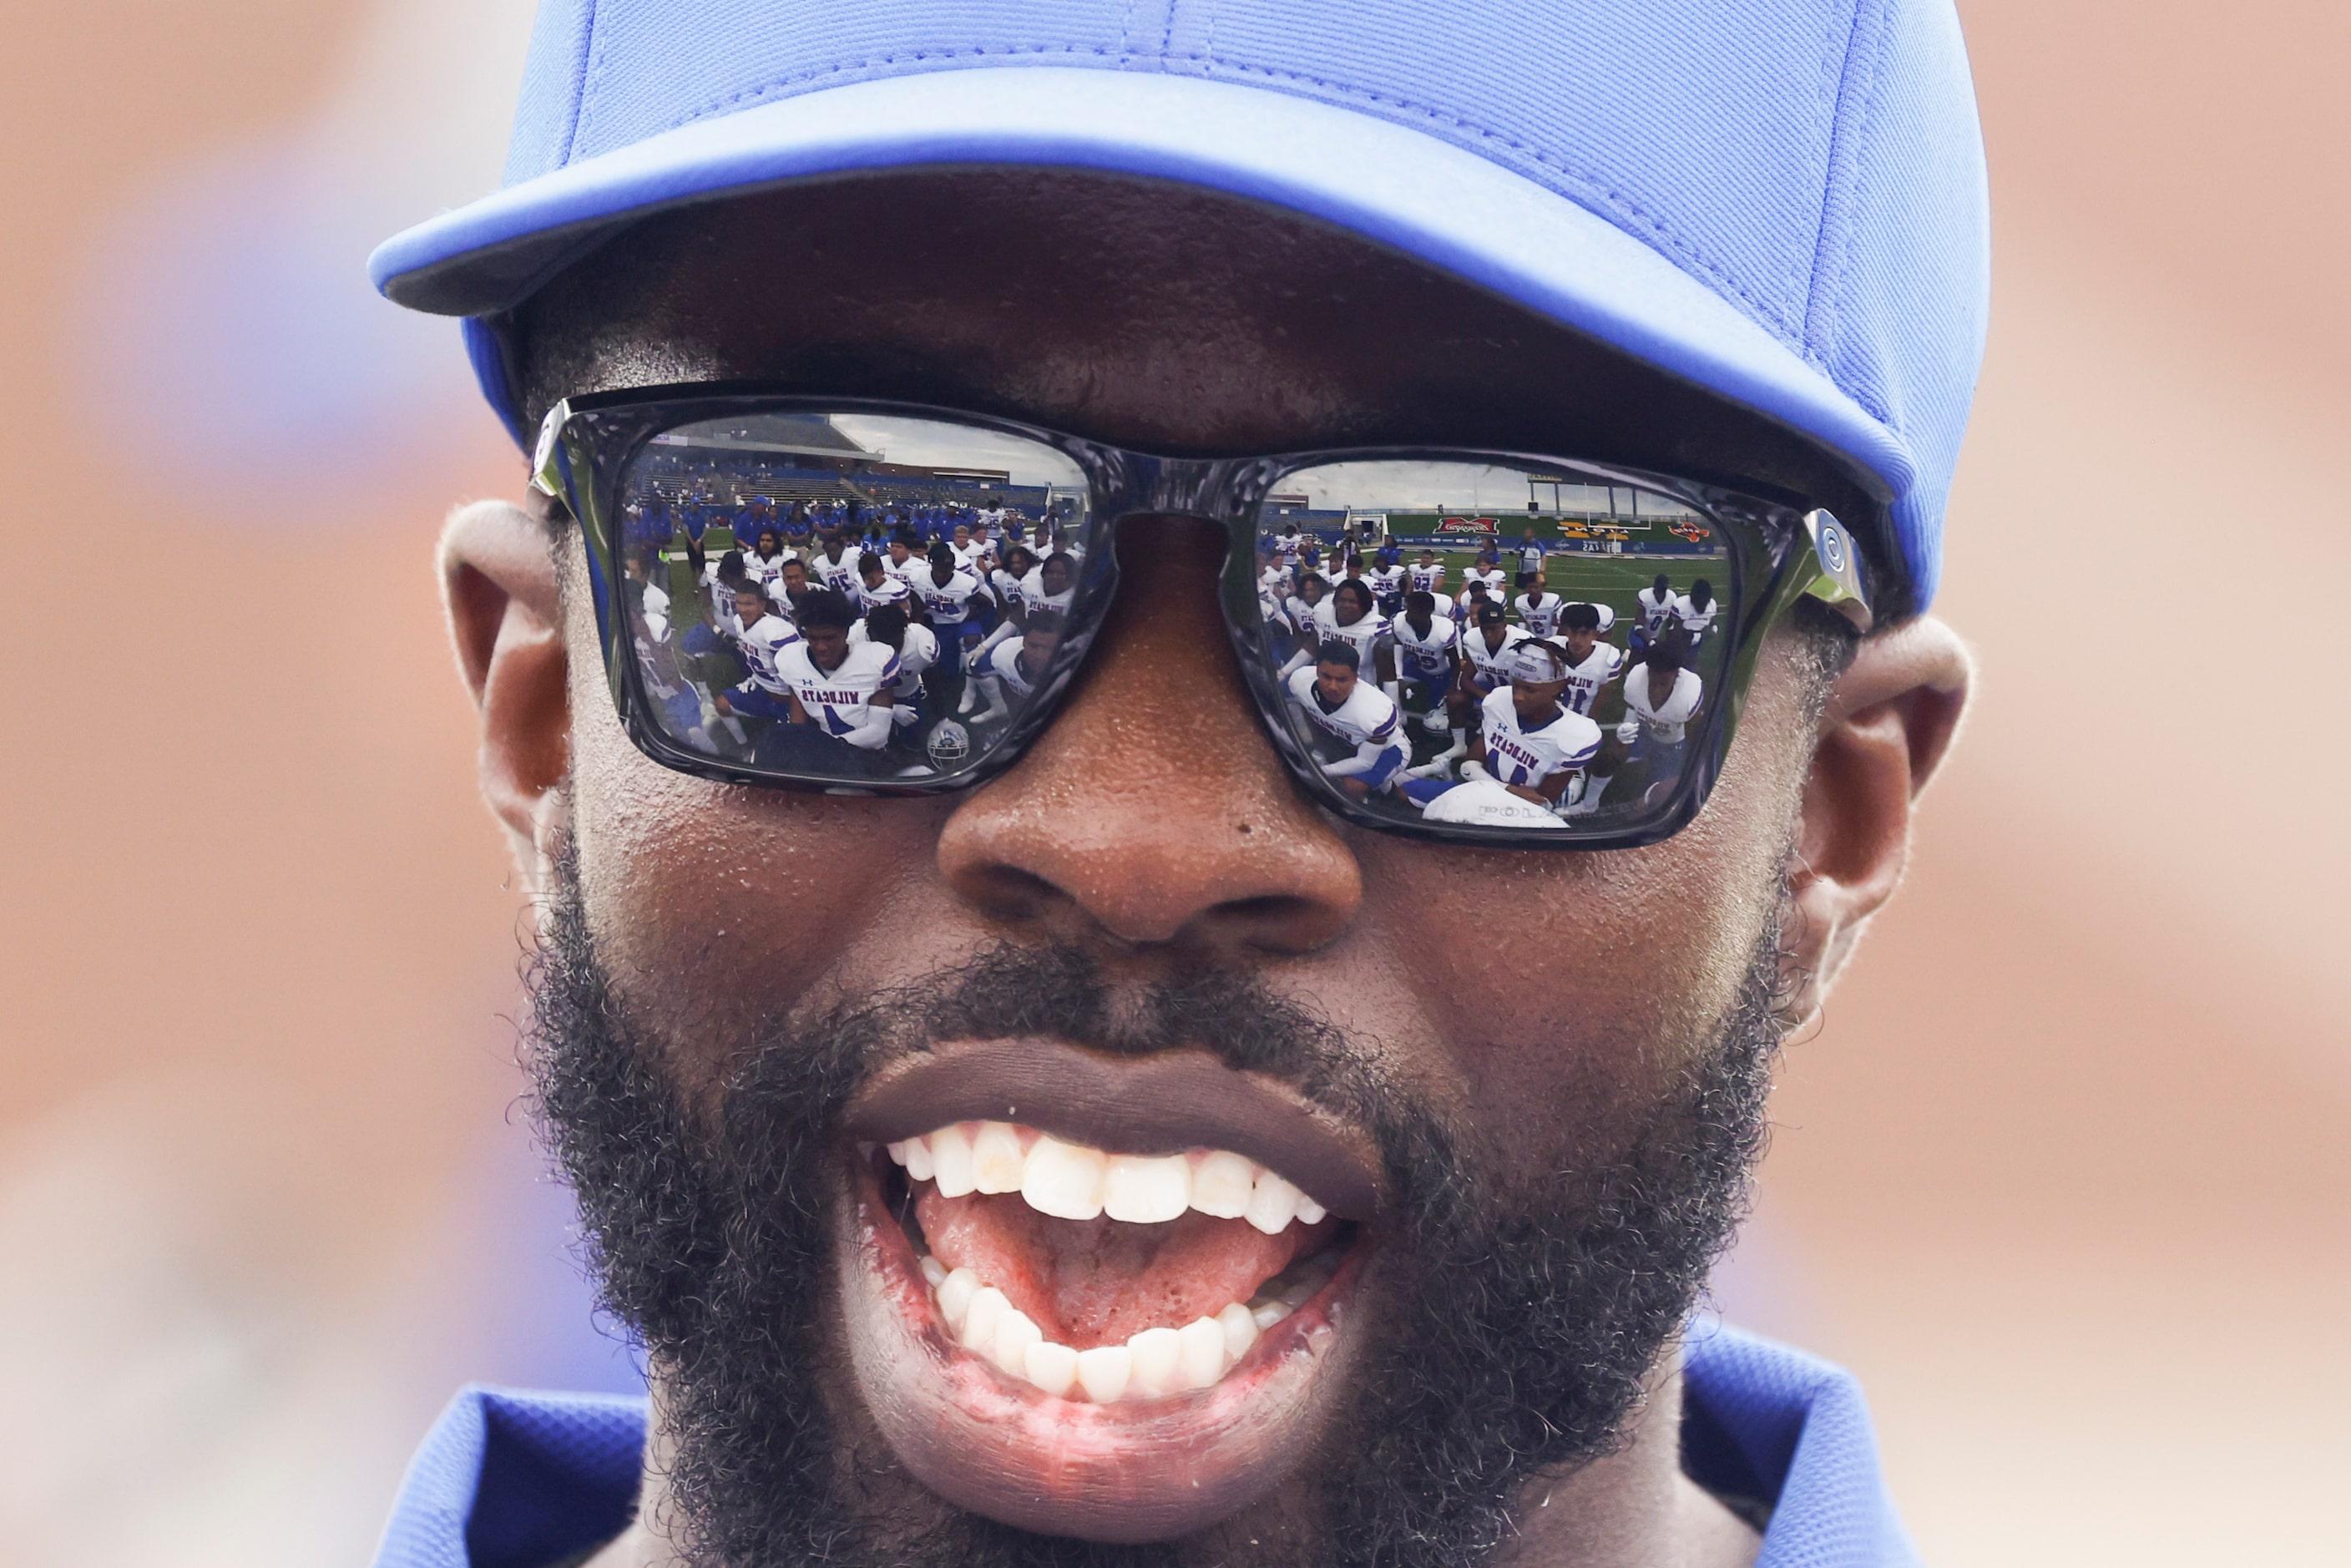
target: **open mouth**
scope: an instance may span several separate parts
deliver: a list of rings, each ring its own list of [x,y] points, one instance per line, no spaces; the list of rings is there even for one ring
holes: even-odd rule
[[[1101,1404],[1166,1398],[1207,1389],[1243,1364],[1260,1338],[1312,1298],[1335,1274],[1353,1229],[1286,1177],[1233,1151],[1201,1148],[1163,1156],[1113,1154],[1002,1122],[958,1123],[889,1145],[885,1196],[914,1249],[939,1323],[958,1346],[1045,1395]]]
[[[1228,1070],[1203,1051],[1123,1061],[1052,1041],[1019,1040],[946,1047],[864,1095],[852,1112],[852,1234],[841,1269],[852,1358],[866,1405],[908,1469],[949,1501],[1025,1529],[1103,1540],[1161,1540],[1224,1518],[1288,1478],[1311,1451],[1335,1407],[1355,1338],[1352,1295],[1375,1247],[1380,1169],[1365,1139],[1324,1116],[1278,1082]]]

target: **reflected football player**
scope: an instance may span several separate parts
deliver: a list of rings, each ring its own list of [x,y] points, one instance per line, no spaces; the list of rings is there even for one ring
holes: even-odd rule
[[[859,557],[860,581],[852,601],[861,612],[869,612],[873,609],[887,604],[905,605],[913,600],[913,590],[903,577],[892,573],[884,558],[867,550]]]
[[[1687,667],[1688,643],[1678,627],[1668,627],[1652,643],[1624,684],[1624,699],[1630,715],[1617,733],[1631,742],[1630,761],[1646,765],[1648,794],[1668,788],[1680,772],[1688,726],[1703,704],[1703,682],[1696,671]]]
[[[1428,592],[1441,600],[1446,597],[1446,581],[1447,569],[1429,549],[1422,549],[1416,561],[1406,570],[1409,591]]]
[[[1522,800],[1557,810],[1575,775],[1598,757],[1604,740],[1598,726],[1560,700],[1568,682],[1565,658],[1555,643],[1524,638],[1513,645],[1506,659],[1510,683],[1489,693],[1479,706],[1479,729],[1473,758],[1461,767],[1465,782],[1489,777]],[[1405,797],[1425,807],[1456,786],[1428,778],[1404,785]]]
[[[1672,619],[1677,597],[1666,572],[1658,572],[1650,586],[1636,594],[1635,623],[1630,634],[1630,652],[1635,659],[1639,658]]]
[[[1520,591],[1514,601],[1521,625],[1531,637],[1551,639],[1557,630],[1561,610],[1565,602],[1562,596],[1547,590],[1540,570],[1521,571],[1517,581]]]
[[[1326,594],[1327,581],[1317,572],[1301,566],[1297,591],[1283,601],[1283,616],[1296,632],[1295,651],[1280,673],[1286,682],[1292,673],[1312,663],[1318,645],[1315,634],[1317,612]]]
[[[1393,661],[1386,650],[1390,636],[1389,621],[1374,610],[1372,594],[1364,581],[1348,577],[1316,606],[1308,630],[1321,648],[1335,639],[1355,648],[1362,677],[1378,684],[1393,701],[1398,699]]]
[[[789,719],[789,683],[781,673],[781,656],[801,640],[799,632],[775,612],[764,591],[747,580],[734,591],[734,607],[717,628],[744,665],[747,676],[741,685],[714,694],[714,706],[723,718]]]
[[[856,589],[860,582],[860,555],[850,549],[847,538],[839,528],[825,530],[820,547],[809,563],[817,585],[841,594],[854,602]]]
[[[789,722],[770,725],[755,745],[754,757],[761,765],[810,772],[841,771],[872,775],[886,770],[878,755],[893,737],[899,662],[896,651],[875,640],[852,645],[850,634],[857,618],[845,600],[820,590],[804,605],[800,640],[785,647],[776,660],[777,678],[787,693]]]
[[[1588,603],[1565,604],[1558,612],[1560,642],[1566,662],[1566,685],[1562,700],[1574,712],[1592,717],[1602,688],[1621,674],[1625,662],[1624,653],[1602,638],[1603,628],[1598,609]]]
[[[929,626],[908,620],[904,605],[893,603],[873,607],[851,628],[848,640],[852,647],[868,643],[887,647],[897,655],[898,670],[892,685],[893,720],[901,731],[915,726],[922,718],[925,695],[925,673],[938,662],[939,643],[936,634]]]
[[[1058,612],[1040,609],[1029,616],[1018,640],[998,644],[990,655],[985,677],[989,706],[973,718],[976,726],[996,723],[1008,717],[1013,706],[1005,702],[1004,694],[1008,690],[1015,704],[1024,704],[1035,695],[1044,681],[1049,665],[1061,641],[1065,621]]]
[[[1401,735],[1401,713],[1394,700],[1360,677],[1360,655],[1353,643],[1333,639],[1318,648],[1313,664],[1295,670],[1285,679],[1291,703],[1326,740],[1317,752],[1333,749],[1333,744],[1353,748],[1345,755],[1321,762],[1322,770],[1349,794],[1363,798],[1389,789],[1409,757]]]
[[[1475,622],[1462,632],[1459,643],[1464,662],[1463,675],[1468,702],[1480,705],[1490,693],[1510,683],[1510,652],[1529,636],[1522,629],[1508,624],[1503,604],[1480,594],[1475,603]]]
[[[780,580],[784,562],[793,559],[786,549],[781,530],[772,525],[758,528],[753,548],[744,558],[746,572],[772,595]]]
[[[1687,638],[1686,659],[1694,655],[1705,638],[1719,611],[1719,602],[1714,598],[1710,583],[1704,578],[1694,581],[1688,592],[1675,599],[1669,610],[1673,623]]]

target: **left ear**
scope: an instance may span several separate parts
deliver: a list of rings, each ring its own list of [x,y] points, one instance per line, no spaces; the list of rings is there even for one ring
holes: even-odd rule
[[[1907,864],[1914,803],[1942,760],[1958,729],[1971,687],[1972,662],[1961,640],[1941,621],[1924,616],[1864,640],[1854,661],[1837,683],[1823,716],[1805,789],[1790,883],[1800,918],[1788,936],[1794,988],[1787,1011],[1799,1023],[1814,1019],[1871,915],[1892,895]]]

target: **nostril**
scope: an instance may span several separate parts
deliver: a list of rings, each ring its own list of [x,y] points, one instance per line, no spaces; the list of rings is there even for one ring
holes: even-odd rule
[[[967,871],[960,879],[966,897],[1000,917],[1015,919],[1031,918],[1062,895],[1049,879],[1010,865],[996,864]]]

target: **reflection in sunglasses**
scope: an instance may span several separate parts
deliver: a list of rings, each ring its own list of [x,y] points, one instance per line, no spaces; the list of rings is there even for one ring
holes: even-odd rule
[[[1656,815],[1676,794],[1729,643],[1718,586],[1731,584],[1730,552],[1709,522],[1673,497],[1601,477],[1492,462],[1381,460],[1328,463],[1290,473],[1256,508],[1256,624],[1239,629],[1304,774],[1385,820],[1574,832],[1621,831]],[[677,747],[749,769],[822,781],[938,780],[971,768],[1065,682],[1100,602],[1078,604],[1094,522],[1083,473],[1060,449],[1017,435],[909,417],[771,413],[691,425],[656,435],[632,462],[621,498],[626,613],[653,721]]]

